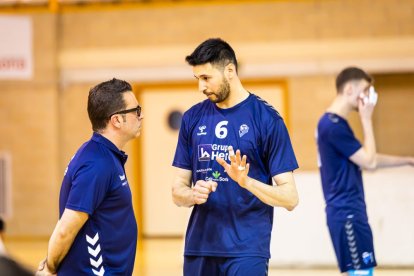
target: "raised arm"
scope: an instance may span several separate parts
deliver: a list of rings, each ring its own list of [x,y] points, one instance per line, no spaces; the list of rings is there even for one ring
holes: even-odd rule
[[[375,138],[374,137],[372,122],[372,114],[373,106],[369,104],[365,104],[359,103],[359,109],[361,120],[362,125],[364,133],[364,145],[356,152],[350,156],[350,160],[362,168],[368,170],[374,170],[380,168],[394,167],[408,165],[414,166],[414,157],[397,156],[391,155],[380,154],[376,152]]]
[[[268,185],[251,178],[247,177],[246,183],[244,188],[248,190],[256,196],[263,202],[269,205],[274,206],[282,207],[290,211],[292,211],[297,205],[299,200],[297,191],[294,179],[292,172],[286,172],[274,176],[273,179],[276,185]]]
[[[351,161],[356,164],[360,167],[364,169],[371,170],[375,169],[377,165],[376,152],[376,147],[373,129],[372,120],[372,116],[374,105],[369,103],[365,104],[360,100],[358,108],[364,135],[364,142],[362,147],[352,155],[350,157]]]
[[[249,168],[250,166],[247,162],[247,157],[245,156],[241,157],[241,153],[238,149],[235,155],[231,155],[230,159],[231,163],[229,164],[221,158],[217,158],[217,162],[225,169],[228,175],[242,187],[248,190],[266,204],[285,208],[290,211],[294,209],[297,205],[299,200],[294,178],[292,172],[286,172],[273,176],[273,179],[276,185],[269,185],[254,179],[248,176]]]

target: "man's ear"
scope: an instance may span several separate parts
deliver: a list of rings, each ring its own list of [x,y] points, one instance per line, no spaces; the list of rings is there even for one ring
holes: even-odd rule
[[[234,64],[233,63],[229,63],[229,64],[225,66],[224,71],[224,75],[228,78],[226,79],[230,80],[237,74],[236,72],[236,68]]]
[[[343,88],[343,90],[342,90],[344,95],[351,95],[353,92],[353,84],[350,82],[349,82],[345,84]]]
[[[121,121],[120,123],[119,115],[116,114],[116,115],[111,116],[110,121],[111,124],[116,128],[120,128],[121,126]]]

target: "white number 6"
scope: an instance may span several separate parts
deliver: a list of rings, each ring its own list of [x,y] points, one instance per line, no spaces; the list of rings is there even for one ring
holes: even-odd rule
[[[228,121],[221,121],[216,125],[215,132],[216,137],[220,139],[224,139],[227,135],[228,132],[226,127],[225,127],[228,123]]]

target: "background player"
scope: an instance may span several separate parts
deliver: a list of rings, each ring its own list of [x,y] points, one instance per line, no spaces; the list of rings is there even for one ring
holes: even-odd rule
[[[408,165],[414,165],[414,158],[377,154],[372,123],[372,115],[376,101],[376,95],[373,88],[373,78],[360,68],[350,67],[344,69],[336,78],[337,96],[319,122],[317,129],[317,139],[320,161],[320,171],[324,196],[326,204],[327,223],[335,251],[340,271],[347,275],[373,275],[373,268],[377,265],[374,251],[372,234],[367,217],[361,169],[373,170],[378,168]],[[364,140],[362,146],[355,136],[347,121],[347,117],[353,111],[358,111],[363,128]]]

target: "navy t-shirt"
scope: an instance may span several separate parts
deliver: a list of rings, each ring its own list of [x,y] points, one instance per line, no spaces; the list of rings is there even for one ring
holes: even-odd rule
[[[323,190],[326,203],[326,211],[328,221],[344,221],[348,218],[352,218],[366,221],[367,217],[363,186],[361,169],[348,158],[359,150],[361,146],[360,142],[356,139],[348,123],[344,118],[332,113],[325,113],[320,120],[317,129],[317,140],[319,155],[319,164]]]
[[[282,119],[274,108],[254,94],[250,94],[247,99],[231,108],[221,109],[209,100],[205,100],[189,109],[183,116],[177,147],[174,159],[173,166],[193,171],[192,180],[193,184],[200,180],[212,180],[218,183],[217,192],[212,192],[205,204],[197,205],[193,207],[186,234],[185,255],[192,256],[218,256],[222,257],[255,256],[270,258],[270,239],[273,221],[273,207],[264,203],[246,189],[242,188],[228,176],[222,167],[215,159],[218,155],[228,162],[228,146],[232,145],[235,150],[240,149],[242,155],[247,155],[247,161],[250,165],[249,177],[272,186],[272,176],[297,169],[297,163],[286,127]]]
[[[137,226],[133,210],[131,191],[125,174],[124,165],[127,159],[127,155],[121,151],[110,141],[98,133],[94,133],[91,140],[82,145],[70,162],[64,177],[61,189],[59,204],[61,217],[65,208],[88,213],[89,218],[79,232],[66,256],[63,260],[58,270],[58,275],[132,275],[136,249],[137,237]]]

